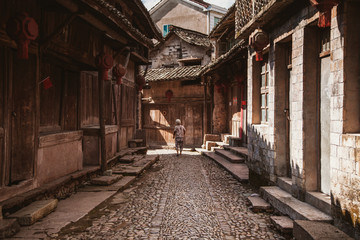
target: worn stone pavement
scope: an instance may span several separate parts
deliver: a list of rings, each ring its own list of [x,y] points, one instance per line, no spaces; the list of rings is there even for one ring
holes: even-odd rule
[[[211,160],[194,152],[184,152],[183,156],[177,157],[174,150],[152,150],[147,154],[160,154],[160,160],[146,172],[128,189],[115,195],[103,203],[78,222],[70,224],[52,237],[59,239],[268,239],[283,239],[272,227],[269,219],[270,215],[263,213],[254,213],[248,208],[247,197],[255,191],[250,186],[241,184]]]

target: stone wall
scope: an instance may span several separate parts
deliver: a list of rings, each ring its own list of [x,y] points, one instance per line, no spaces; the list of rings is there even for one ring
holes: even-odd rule
[[[283,77],[279,65],[284,64],[281,59],[281,45],[285,42],[292,42],[292,71],[290,83],[290,157],[292,181],[292,194],[303,201],[306,191],[320,191],[319,182],[318,138],[316,126],[318,119],[316,80],[320,74],[316,62],[319,57],[319,50],[317,44],[321,31],[316,25],[319,14],[315,8],[307,6],[292,16],[282,25],[269,31],[270,43],[265,51],[269,57],[270,70],[269,103],[269,119],[267,123],[260,124],[259,111],[260,106],[259,99],[259,64],[254,59],[254,52],[249,49],[248,58],[248,114],[247,118],[249,159],[250,179],[263,178],[268,183],[276,183],[278,177],[285,176],[284,165],[285,161],[284,140],[284,120],[282,114],[284,106],[278,102],[284,101],[284,94]],[[331,99],[330,110],[330,192],[332,199],[332,211],[335,218],[335,224],[355,238],[360,238],[359,230],[360,222],[360,128],[358,123],[360,116],[359,112],[360,86],[360,34],[355,23],[360,20],[359,14],[360,6],[358,2],[347,1],[332,9],[332,22],[330,32],[330,73],[329,82]]]
[[[160,68],[164,66],[162,65],[167,65],[180,66],[179,59],[184,58],[190,58],[190,57],[202,59],[201,61],[201,65],[207,65],[210,61],[210,56],[206,54],[209,49],[203,47],[192,45],[188,43],[183,41],[177,36],[173,35],[161,46],[157,49],[152,51],[150,55],[150,58],[152,62],[152,68]]]

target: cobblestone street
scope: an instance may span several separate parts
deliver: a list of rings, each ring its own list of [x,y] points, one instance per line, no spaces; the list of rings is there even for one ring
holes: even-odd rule
[[[183,156],[177,157],[174,150],[152,150],[147,154],[160,154],[160,160],[156,163],[146,172],[129,188],[117,194],[102,204],[81,220],[66,227],[56,237],[60,239],[283,239],[271,226],[268,214],[254,213],[249,209],[246,198],[254,192],[249,186],[245,186],[237,181],[229,174],[212,161],[195,152],[184,152]]]

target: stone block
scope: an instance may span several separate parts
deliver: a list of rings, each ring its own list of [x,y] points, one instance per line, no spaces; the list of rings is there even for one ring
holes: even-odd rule
[[[134,161],[135,157],[136,156],[131,155],[127,155],[122,157],[119,159],[119,162],[126,163],[132,163]]]
[[[260,197],[256,196],[252,196],[248,197],[248,199],[250,202],[252,207],[252,211],[257,213],[258,212],[271,212],[272,210],[272,208],[270,204],[265,201],[265,200]]]
[[[50,199],[48,200],[43,200],[34,202],[26,207],[13,214],[8,217],[11,218],[16,218],[18,222],[21,226],[28,226],[33,224],[37,221],[51,213],[57,207],[58,201],[57,199]]]
[[[204,143],[208,141],[216,141],[214,142],[218,141],[221,141],[221,136],[217,134],[205,134],[204,139]]]
[[[300,240],[318,240],[322,239],[331,240],[350,240],[354,239],[350,237],[340,230],[334,226],[328,223],[319,222],[302,220],[296,220],[294,223],[293,236],[294,234],[295,239]]]
[[[270,219],[273,224],[277,230],[278,229],[281,233],[286,234],[292,234],[293,228],[293,220],[286,216],[271,216]]]
[[[107,186],[112,184],[116,182],[121,179],[122,176],[118,175],[114,175],[110,176],[102,176],[95,178],[91,180],[91,184],[96,185]],[[112,172],[115,173],[115,171]]]
[[[206,141],[206,150],[210,151],[212,147],[216,147],[217,146],[216,142],[212,141]]]
[[[0,239],[8,238],[11,237],[20,231],[20,226],[16,219],[0,219]]]

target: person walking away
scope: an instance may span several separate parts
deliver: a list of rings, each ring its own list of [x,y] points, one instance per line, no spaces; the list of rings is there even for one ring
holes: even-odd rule
[[[179,156],[179,149],[180,151],[180,155],[182,154],[183,146],[184,137],[186,132],[185,126],[181,125],[181,121],[180,119],[176,119],[174,132],[173,133],[173,137],[175,140],[175,145],[177,153],[177,156]]]

